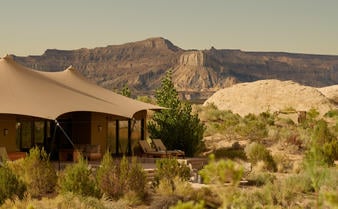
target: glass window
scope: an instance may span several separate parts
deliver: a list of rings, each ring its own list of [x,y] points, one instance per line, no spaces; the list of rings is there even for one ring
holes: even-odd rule
[[[107,136],[108,136],[107,146],[109,149],[111,153],[116,154],[116,121],[110,121],[112,120],[108,121],[108,132]]]
[[[35,121],[34,124],[34,143],[37,145],[43,145],[44,141],[44,129],[45,125],[44,121]]]
[[[128,148],[128,121],[119,121],[119,140],[120,144],[119,146],[120,154],[126,154],[127,156]]]
[[[23,151],[27,151],[35,145],[42,146],[44,145],[45,135],[46,131],[47,133],[46,137],[50,136],[50,123],[49,122],[45,123],[45,121],[41,120],[32,120],[24,119],[22,120],[18,120],[16,126],[16,143],[18,148]],[[46,128],[45,129],[45,124],[49,124]]]
[[[20,148],[24,150],[29,149],[32,147],[32,125],[31,121],[22,121],[20,126],[21,132],[21,146]]]

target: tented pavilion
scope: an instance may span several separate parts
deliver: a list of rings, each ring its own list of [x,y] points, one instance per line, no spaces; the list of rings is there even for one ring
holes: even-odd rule
[[[6,147],[7,152],[25,152],[34,146],[44,147],[56,160],[61,150],[72,150],[74,145],[83,144],[100,145],[102,153],[108,150],[117,155],[132,155],[140,140],[145,139],[146,118],[147,110],[158,110],[163,108],[158,106],[145,103],[125,97],[91,83],[71,67],[61,72],[44,72],[35,70],[19,65],[9,56],[0,59],[0,94],[1,98],[0,111],[0,147]]]

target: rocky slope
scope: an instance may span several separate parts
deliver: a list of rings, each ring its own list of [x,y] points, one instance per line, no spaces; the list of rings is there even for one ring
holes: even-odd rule
[[[317,89],[328,98],[338,105],[338,85],[335,85],[326,87],[320,88]]]
[[[229,110],[242,116],[244,116],[250,113],[258,114],[262,112],[269,111],[273,112],[289,110],[290,109],[294,109],[298,111],[307,111],[312,108],[316,108],[321,114],[323,114],[330,110],[338,107],[329,99],[314,87],[304,86],[291,81],[267,80],[261,80],[254,82],[237,84],[227,88],[218,91],[207,100],[205,101],[204,105],[213,104],[222,110]]]
[[[188,99],[207,98],[217,90],[241,82],[248,82],[267,79],[292,80],[302,84],[310,86],[321,87],[338,84],[338,56],[313,55],[267,52],[246,52],[238,50],[219,50],[212,47],[210,50],[184,50],[174,45],[168,40],[161,38],[151,38],[146,40],[120,45],[101,47],[92,49],[64,50],[48,49],[42,56],[14,57],[14,59],[24,65],[35,69],[53,71],[60,71],[72,65],[88,78],[109,89],[121,89],[126,83],[132,90],[133,94],[151,94],[159,85],[161,79],[170,68],[173,72],[173,80],[178,90]]]

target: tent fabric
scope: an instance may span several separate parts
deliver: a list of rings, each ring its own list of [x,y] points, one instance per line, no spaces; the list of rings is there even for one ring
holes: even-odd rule
[[[144,110],[150,110],[164,109],[161,107],[145,103],[131,99],[115,93],[91,83],[71,67],[61,72],[43,72],[24,67],[16,63],[9,55],[0,59],[0,94],[1,98],[0,107],[0,113],[5,114],[15,114],[31,116],[54,120],[63,114],[71,112],[84,111],[104,113],[128,118],[132,118],[135,113]]]

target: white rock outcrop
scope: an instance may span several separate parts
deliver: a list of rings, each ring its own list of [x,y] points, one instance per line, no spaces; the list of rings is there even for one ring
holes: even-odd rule
[[[335,104],[316,88],[301,85],[291,81],[267,80],[261,80],[254,82],[237,84],[227,88],[218,91],[207,100],[205,101],[204,106],[212,103],[222,110],[229,110],[242,116],[244,116],[250,113],[258,114],[267,111],[273,112],[280,111],[292,108],[298,111],[307,111],[312,108],[316,108],[321,114],[323,114],[332,109],[337,108]]]

